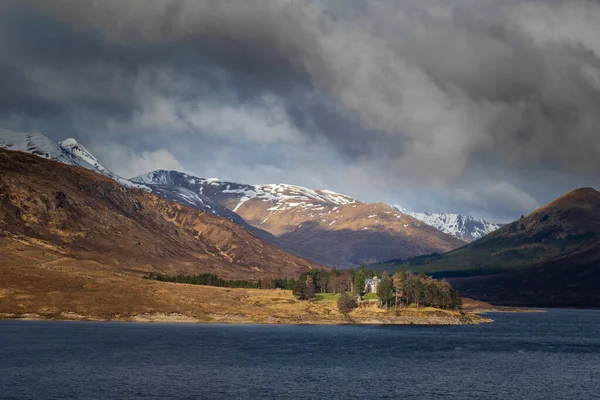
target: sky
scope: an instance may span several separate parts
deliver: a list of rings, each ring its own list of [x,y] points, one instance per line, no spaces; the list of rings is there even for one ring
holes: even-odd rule
[[[128,178],[157,169],[178,169],[195,175],[248,183],[287,183],[339,191],[366,202],[396,203],[415,211],[460,212],[506,223],[575,188],[585,186],[600,187],[600,1],[517,0],[236,0],[0,0],[0,128],[43,133],[57,141],[73,136],[116,173]]]

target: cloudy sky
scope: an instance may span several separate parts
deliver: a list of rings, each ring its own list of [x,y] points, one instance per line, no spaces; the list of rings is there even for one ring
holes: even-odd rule
[[[0,0],[0,128],[41,132],[57,140],[74,136],[112,170],[128,178],[158,168],[180,169],[201,176],[210,176],[247,183],[283,182],[339,191],[368,202],[399,203],[418,211],[464,212],[501,221],[510,220],[576,187],[600,185],[600,1],[517,0],[237,0]]]

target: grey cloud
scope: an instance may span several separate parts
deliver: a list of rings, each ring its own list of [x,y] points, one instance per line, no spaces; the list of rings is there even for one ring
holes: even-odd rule
[[[113,141],[141,151],[169,150],[185,167],[206,170],[222,164],[226,174],[234,175],[234,169],[252,165],[259,180],[294,174],[291,169],[314,168],[311,174],[295,173],[302,184],[323,183],[370,201],[379,198],[393,203],[405,191],[413,208],[423,208],[428,203],[461,211],[481,212],[507,219],[570,188],[572,181],[557,178],[567,176],[590,186],[599,182],[600,70],[600,4],[591,1],[491,0],[272,1],[112,0],[29,0],[0,10],[0,72],[0,123],[50,132],[58,138],[69,131],[101,146]],[[220,163],[216,156],[245,158],[232,163]],[[533,184],[543,178],[545,185]]]

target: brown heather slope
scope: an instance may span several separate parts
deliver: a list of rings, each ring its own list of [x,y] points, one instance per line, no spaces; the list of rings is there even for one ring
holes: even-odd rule
[[[181,188],[207,197],[212,201],[237,213],[248,223],[275,236],[273,243],[324,265],[352,268],[363,264],[400,258],[404,259],[424,254],[441,253],[454,249],[466,243],[427,225],[384,204],[364,204],[346,195],[324,190],[315,190],[294,185],[278,184],[250,185],[192,176],[180,172],[160,170],[133,179],[133,181],[149,185],[163,185],[174,193]]]
[[[17,268],[27,264],[29,255],[34,254],[38,265],[58,260],[78,260],[100,265],[113,271],[140,274],[151,271],[170,274],[211,272],[225,278],[258,278],[262,276],[295,276],[303,271],[319,266],[302,258],[292,255],[264,242],[229,220],[166,200],[140,190],[126,188],[113,180],[84,169],[50,161],[24,153],[0,150],[0,248],[3,256],[0,262],[0,269]]]
[[[269,219],[291,220],[298,223],[296,227],[278,238],[284,243],[295,243],[309,249],[316,249],[319,253],[338,261],[338,266],[350,266],[363,265],[396,258],[409,258],[416,255],[450,251],[464,244],[461,240],[445,234],[407,215],[395,211],[389,206],[379,203],[369,204],[360,203],[340,206],[325,213],[314,216],[297,216],[297,222],[294,213],[280,213],[272,215]]]
[[[279,238],[281,242],[289,246],[294,246],[304,254],[321,263],[332,266],[351,268],[361,265],[394,259],[404,259],[426,254],[447,252],[462,246],[465,242],[443,233],[410,216],[397,211],[385,204],[379,203],[368,204],[357,202],[342,204],[316,200],[300,201],[296,199],[270,200],[255,198],[241,202],[238,194],[230,194],[221,192],[210,197],[225,207],[232,208],[250,224],[271,233]]]

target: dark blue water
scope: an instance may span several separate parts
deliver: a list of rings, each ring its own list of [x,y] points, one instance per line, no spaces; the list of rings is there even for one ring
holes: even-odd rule
[[[600,311],[554,310],[543,314],[492,314],[497,323],[475,326],[439,327],[387,326],[256,326],[0,321],[0,399],[147,399],[214,399],[237,398],[300,399],[400,398],[407,399],[600,399]]]

